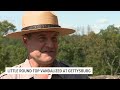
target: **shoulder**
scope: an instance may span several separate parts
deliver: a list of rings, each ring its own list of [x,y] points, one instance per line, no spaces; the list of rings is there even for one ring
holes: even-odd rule
[[[72,77],[70,78],[73,79],[89,79],[88,75],[86,74],[73,74],[68,76]]]
[[[16,75],[14,74],[6,74],[4,71],[1,75],[0,73],[0,79],[15,79],[16,77]],[[22,64],[17,65],[13,66],[14,67],[21,67]],[[11,66],[11,68],[12,68],[12,67]]]
[[[3,73],[1,75],[0,73],[0,78],[1,78],[7,75],[8,74]]]
[[[66,76],[63,78],[68,79],[90,79],[87,74],[67,74],[63,75]],[[62,67],[74,67],[69,64],[65,62],[61,61],[59,61],[59,65]]]
[[[65,62],[61,61],[59,61],[59,65],[62,67],[70,67],[70,65]]]
[[[12,78],[11,75],[9,75],[4,72],[5,73],[0,74],[0,79],[11,79]]]

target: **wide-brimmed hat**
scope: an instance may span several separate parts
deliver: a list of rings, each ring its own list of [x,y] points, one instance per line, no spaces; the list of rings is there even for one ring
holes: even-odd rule
[[[6,37],[15,38],[23,38],[21,37],[25,34],[36,32],[47,31],[55,31],[60,33],[60,35],[63,35],[61,36],[71,34],[75,32],[75,30],[68,28],[62,28],[60,25],[59,27],[58,20],[57,16],[52,12],[50,11],[26,11],[23,16],[22,19],[22,30],[20,31],[7,34]]]

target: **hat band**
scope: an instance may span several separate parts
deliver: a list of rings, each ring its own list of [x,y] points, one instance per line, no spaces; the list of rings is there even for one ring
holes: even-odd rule
[[[22,28],[22,30],[28,30],[41,28],[50,28],[53,27],[51,28],[56,27],[60,27],[62,26],[51,24],[41,24],[39,25],[34,25]]]

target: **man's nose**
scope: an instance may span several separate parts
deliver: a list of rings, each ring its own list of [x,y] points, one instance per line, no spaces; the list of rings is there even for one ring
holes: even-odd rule
[[[54,42],[53,44],[52,40],[47,40],[46,45],[47,47],[52,48],[54,47]]]

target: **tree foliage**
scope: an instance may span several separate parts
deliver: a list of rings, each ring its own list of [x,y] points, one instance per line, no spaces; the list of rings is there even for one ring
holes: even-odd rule
[[[7,33],[16,31],[16,29],[14,25],[6,20],[2,21],[0,23],[0,35],[2,36],[7,34]]]

